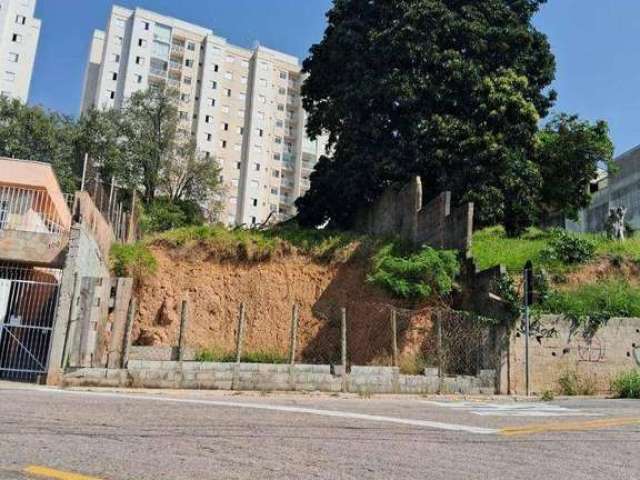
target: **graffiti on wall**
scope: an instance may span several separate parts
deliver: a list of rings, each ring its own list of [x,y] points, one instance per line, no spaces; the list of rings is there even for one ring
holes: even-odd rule
[[[584,362],[589,362],[594,363],[606,361],[606,347],[603,341],[596,335],[586,340],[586,338],[579,343],[577,347],[578,360]]]

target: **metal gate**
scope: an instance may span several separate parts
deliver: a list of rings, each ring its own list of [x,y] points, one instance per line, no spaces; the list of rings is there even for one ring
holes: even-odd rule
[[[34,382],[47,371],[51,338],[58,299],[61,271],[52,269],[6,266],[0,265],[0,379],[30,382]]]

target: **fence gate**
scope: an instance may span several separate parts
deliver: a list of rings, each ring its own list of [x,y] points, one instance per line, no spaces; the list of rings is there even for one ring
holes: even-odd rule
[[[53,327],[54,318],[58,300],[61,271],[52,269],[5,266],[0,265],[0,379],[30,382],[34,382],[47,371],[50,343]]]

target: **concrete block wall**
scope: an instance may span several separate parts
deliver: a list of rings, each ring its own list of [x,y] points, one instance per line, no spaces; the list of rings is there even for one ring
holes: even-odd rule
[[[533,337],[529,343],[530,349],[530,383],[532,392],[540,393],[546,390],[559,391],[559,377],[567,372],[575,372],[580,377],[589,379],[600,393],[609,392],[611,380],[621,372],[640,368],[640,319],[634,318],[611,319],[606,325],[600,328],[592,338],[585,336],[583,331],[574,329],[571,323],[562,316],[545,316],[541,320],[544,329],[557,331],[556,335],[546,338]],[[510,339],[508,353],[508,375],[501,380],[500,391],[504,393],[521,394],[525,392],[525,337],[518,332],[514,332]]]
[[[494,393],[495,371],[486,372],[478,378],[470,377],[440,378],[436,375],[400,375],[398,368],[382,367],[353,367],[350,373],[344,376],[333,373],[330,365],[296,365],[213,363],[162,361],[130,360],[128,370],[83,369],[67,372],[63,383],[68,386],[88,386],[187,389],[235,390],[254,391],[316,391],[333,393],[342,392],[365,394],[435,394],[441,392],[467,394]]]
[[[428,245],[434,248],[442,249],[459,250],[468,256],[471,246],[474,208],[471,202],[457,208],[451,208],[451,192],[444,192],[423,206],[423,191],[420,177],[415,177],[399,190],[390,188],[383,193],[381,197],[368,208],[363,210],[356,216],[355,227],[358,231],[377,236],[396,235],[416,245]]]

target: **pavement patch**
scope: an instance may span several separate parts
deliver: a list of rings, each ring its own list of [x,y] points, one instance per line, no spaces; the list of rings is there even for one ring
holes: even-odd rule
[[[640,425],[640,418],[608,418],[588,421],[564,422],[559,422],[527,425],[511,427],[507,427],[500,430],[500,434],[506,436],[517,436],[556,432],[574,432],[592,430],[601,430],[632,425]]]

